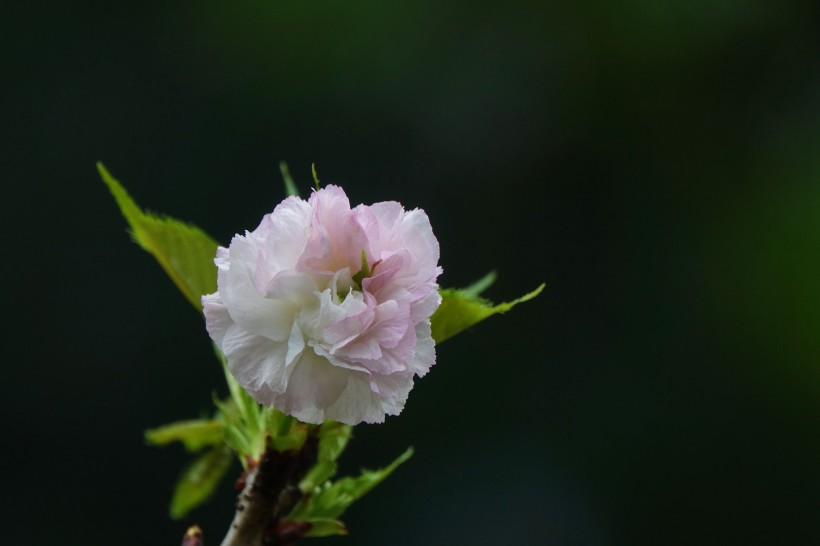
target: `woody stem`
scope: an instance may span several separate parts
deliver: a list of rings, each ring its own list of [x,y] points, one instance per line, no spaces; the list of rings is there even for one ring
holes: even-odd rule
[[[283,546],[294,542],[278,535],[277,525],[286,510],[293,506],[301,495],[297,485],[317,459],[317,439],[310,435],[301,449],[281,452],[269,446],[261,457],[257,466],[248,472],[244,487],[237,500],[235,517],[220,546]]]

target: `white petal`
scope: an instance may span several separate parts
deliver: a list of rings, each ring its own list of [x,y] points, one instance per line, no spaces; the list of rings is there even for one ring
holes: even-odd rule
[[[307,202],[295,197],[289,197],[279,204],[271,214],[267,215],[254,234],[260,241],[260,246],[266,250],[261,255],[264,265],[264,270],[272,275],[280,271],[294,268],[307,242],[310,230],[312,211]]]
[[[401,225],[401,239],[404,245],[413,255],[420,269],[428,272],[436,269],[439,258],[439,247],[438,242],[434,235],[427,214],[422,210],[416,209],[406,213],[402,218]]]
[[[211,338],[218,344],[220,344],[226,332],[234,323],[222,302],[219,292],[203,296],[201,300],[206,323],[206,328]]]
[[[416,334],[416,345],[413,359],[409,366],[410,370],[420,377],[424,376],[435,363],[436,359],[435,344],[431,334],[431,325],[429,320],[419,323],[415,326]]]
[[[400,220],[404,212],[404,208],[400,203],[393,201],[382,202],[376,203],[368,207],[370,211],[378,220],[382,232],[381,234],[383,238],[390,238],[395,230],[395,226]]]
[[[375,398],[365,375],[354,373],[349,373],[346,387],[335,403],[326,410],[326,419],[337,421],[347,424],[354,425],[363,421],[369,423],[380,423],[384,421],[385,415],[380,403]]]
[[[378,360],[362,361],[362,364],[366,366],[368,370],[377,374],[387,375],[408,370],[412,363],[414,356],[414,351],[417,344],[415,330],[414,328],[409,328],[395,347],[389,348],[383,347],[381,356]]]
[[[279,272],[271,279],[264,289],[265,298],[285,301],[299,305],[303,305],[310,304],[315,298],[315,294],[317,287],[311,278],[295,270],[292,269]]]
[[[229,269],[230,266],[229,253],[228,249],[220,246],[217,249],[216,256],[214,262],[218,269],[225,270]]]
[[[381,407],[383,412],[389,415],[398,415],[403,409],[410,391],[413,386],[413,374],[408,374],[398,373],[389,375],[376,375],[371,377],[371,388],[377,392],[377,398]]]
[[[438,308],[441,302],[441,296],[438,290],[438,285],[433,283],[428,292],[423,298],[413,303],[411,307],[411,320],[416,323],[429,318]]]
[[[256,252],[249,241],[241,237],[235,237],[230,248],[231,266],[229,270],[219,270],[218,275],[219,291],[225,306],[233,320],[249,331],[281,342],[288,338],[294,317],[295,309],[291,303],[266,298],[258,292],[252,280],[248,262],[252,257],[248,255]]]
[[[288,365],[292,364],[296,358],[300,356],[305,347],[304,335],[296,322],[294,322],[288,342],[285,363]]]
[[[334,366],[327,360],[315,354],[314,350],[305,350],[300,358],[294,366],[289,378],[287,392],[282,396],[277,398],[275,405],[282,411],[306,423],[319,424],[325,420],[325,410],[335,403],[347,385],[349,372]]]
[[[262,336],[249,333],[236,323],[227,330],[220,346],[227,359],[229,368],[239,384],[245,388],[254,398],[263,403],[271,404],[271,401],[263,398],[261,392],[284,392],[287,386],[287,375],[286,356],[288,347],[286,343],[276,342]]]
[[[363,365],[357,362],[332,354],[329,349],[317,342],[311,340],[307,345],[312,348],[316,354],[326,359],[334,366],[338,368],[351,370],[363,373],[367,375],[371,372]]]

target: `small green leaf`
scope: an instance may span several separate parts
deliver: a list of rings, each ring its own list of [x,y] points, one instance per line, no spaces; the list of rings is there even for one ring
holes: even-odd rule
[[[182,442],[187,450],[194,453],[204,447],[220,443],[223,437],[224,425],[220,420],[187,420],[173,423],[145,431],[146,442],[153,445],[164,445],[176,441]]]
[[[443,302],[431,318],[432,336],[436,343],[440,343],[493,315],[508,311],[518,304],[528,301],[540,294],[545,285],[543,284],[531,292],[515,300],[495,305],[477,296],[470,294],[463,290],[444,289],[440,291]]]
[[[309,537],[321,537],[337,535],[347,535],[348,531],[344,523],[338,520],[332,519],[317,518],[309,521],[312,527],[302,536]]]
[[[278,451],[286,451],[301,448],[307,437],[308,431],[307,426],[273,408],[261,406],[238,384],[228,368],[226,359],[218,347],[214,346],[215,353],[223,365],[224,374],[231,394],[230,405],[235,411],[227,412],[227,403],[215,400],[215,403],[225,416],[226,430],[225,438],[231,448],[237,452],[244,464],[247,457],[258,460],[269,443]]]
[[[262,410],[265,423],[265,429],[270,443],[277,451],[282,452],[301,449],[308,436],[308,426],[272,407],[264,407]]]
[[[262,452],[258,449],[255,449],[255,440],[249,437],[245,423],[236,405],[234,398],[230,397],[224,400],[220,400],[214,394],[213,401],[218,410],[218,418],[223,424],[223,438],[226,445],[235,452],[247,471],[248,457],[254,458],[256,454]]]
[[[317,462],[305,476],[299,484],[300,489],[305,493],[313,491],[316,487],[321,485],[334,476],[337,469],[336,461],[344,450],[350,438],[352,430],[351,426],[331,421],[327,421],[320,426],[318,434],[319,441],[318,448]]]
[[[488,273],[483,277],[474,283],[462,290],[463,293],[470,296],[478,296],[493,284],[497,278],[497,272],[493,270]]]
[[[319,441],[318,450],[318,458],[321,460],[336,461],[344,450],[352,434],[352,426],[341,423],[332,421],[326,421],[320,427],[318,434]]]
[[[337,471],[337,464],[333,461],[323,460],[319,460],[310,470],[299,483],[300,490],[304,493],[308,493],[312,491],[317,487],[324,483],[335,475]]]
[[[314,180],[315,188],[318,191],[320,188],[320,180],[319,180],[316,168],[315,163],[311,163],[311,169],[313,180]]]
[[[328,483],[313,494],[304,496],[294,508],[288,518],[297,521],[311,521],[317,519],[334,519],[340,516],[353,503],[375,487],[391,474],[397,467],[411,457],[414,449],[410,448],[384,469],[372,471],[364,470],[360,476],[343,478],[334,483]]]
[[[268,418],[269,428],[276,436],[287,436],[290,432],[295,421],[293,417],[285,414],[273,408],[268,407],[267,410],[270,417]]]
[[[299,197],[299,193],[296,185],[290,173],[287,165],[285,161],[281,161],[279,164],[280,171],[282,175],[284,182],[285,188],[285,192],[287,196],[292,196]]]
[[[194,508],[198,506],[210,497],[229,468],[232,460],[232,453],[224,447],[217,447],[196,458],[183,472],[176,486],[170,506],[170,514],[173,519],[179,519],[183,517]]]
[[[239,457],[244,467],[248,457],[255,459],[258,455],[257,451],[254,447],[252,442],[248,437],[239,424],[231,424],[225,427],[225,439],[226,445],[232,449]]]
[[[262,408],[236,381],[227,366],[227,359],[219,348],[214,343],[214,351],[223,366],[223,370],[233,402],[237,409],[242,422],[242,427],[246,434],[250,443],[259,449],[257,455],[261,454],[264,447],[264,442],[265,420],[262,412]]]
[[[233,399],[229,397],[224,400],[220,400],[215,393],[212,393],[213,402],[217,409],[218,410],[216,418],[222,422],[224,427],[229,424],[238,422],[240,418],[237,408]]]
[[[202,307],[200,300],[201,296],[215,291],[217,270],[213,262],[216,253],[217,243],[197,227],[168,217],[161,217],[142,211],[118,181],[112,177],[102,164],[97,162],[98,171],[114,197],[130,227],[133,238],[141,247],[153,255],[184,295],[200,311]]]

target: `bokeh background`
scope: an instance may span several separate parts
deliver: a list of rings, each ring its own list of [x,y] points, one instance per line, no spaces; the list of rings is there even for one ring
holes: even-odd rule
[[[413,444],[416,456],[344,517],[353,536],[327,540],[328,545],[580,544],[820,544],[820,14],[815,2],[750,0],[490,2],[270,0],[174,2],[45,2],[6,5],[0,18],[4,250],[4,300],[8,301],[0,401],[3,419],[3,541],[7,544],[178,544],[187,523],[201,523],[208,544],[218,544],[232,516],[233,491],[227,482],[213,501],[181,523],[166,516],[172,484],[187,457],[180,448],[147,448],[140,435],[145,428],[210,412],[212,392],[226,391],[201,320],[149,256],[130,243],[118,211],[94,169],[101,159],[144,207],[194,222],[223,242],[256,223],[283,196],[277,162],[284,159],[305,191],[314,161],[323,182],[343,184],[354,203],[392,199],[428,211],[441,244],[444,286],[463,286],[495,268],[500,279],[487,295],[499,302],[548,283],[540,298],[439,346],[437,366],[415,388],[404,413],[380,426],[360,426],[343,460],[343,471],[382,465]]]

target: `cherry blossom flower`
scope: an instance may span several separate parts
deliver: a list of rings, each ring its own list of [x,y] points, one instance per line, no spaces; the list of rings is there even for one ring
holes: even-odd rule
[[[219,247],[215,260],[218,270],[218,291],[202,298],[207,330],[226,357],[230,372],[254,399],[310,424],[333,420],[349,424],[383,422],[385,416],[401,413],[416,376],[424,376],[436,360],[429,318],[441,302],[437,286],[439,248],[425,211],[418,209],[407,211],[397,202],[383,202],[351,208],[343,189],[331,185],[314,192],[307,201],[292,196],[284,200],[251,232],[235,236],[228,248]]]

